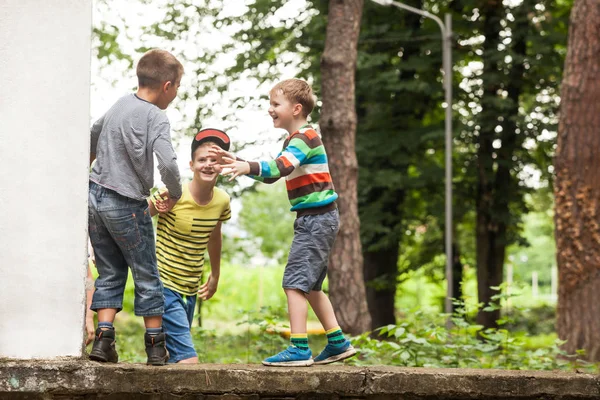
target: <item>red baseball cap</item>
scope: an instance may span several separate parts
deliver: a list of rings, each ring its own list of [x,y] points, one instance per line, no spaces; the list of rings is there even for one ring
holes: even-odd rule
[[[199,131],[195,136],[192,142],[191,147],[191,152],[192,156],[197,148],[203,143],[208,141],[213,142],[226,151],[228,151],[230,147],[230,139],[228,135],[223,131],[218,129],[212,128],[206,128]]]

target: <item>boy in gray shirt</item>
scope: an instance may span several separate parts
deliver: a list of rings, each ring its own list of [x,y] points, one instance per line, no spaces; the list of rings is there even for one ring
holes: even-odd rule
[[[146,326],[145,345],[148,358],[147,363],[153,365],[164,365],[169,357],[165,344],[165,334],[162,329],[162,315],[164,311],[163,287],[158,275],[153,228],[147,201],[154,183],[154,168],[153,153],[157,158],[161,178],[168,190],[167,209],[171,208],[181,196],[180,176],[170,136],[170,125],[164,111],[176,96],[183,72],[183,66],[174,56],[164,50],[151,50],[142,57],[137,65],[138,87],[137,93],[127,95],[118,100],[91,128],[90,162],[96,161],[90,174],[89,193],[89,235],[94,250],[98,274],[91,309],[97,312],[98,324],[90,359],[103,362],[118,362],[118,355],[115,348],[115,333],[113,324],[116,313],[122,309],[123,294],[130,266],[135,284],[134,310],[136,315],[143,317]]]

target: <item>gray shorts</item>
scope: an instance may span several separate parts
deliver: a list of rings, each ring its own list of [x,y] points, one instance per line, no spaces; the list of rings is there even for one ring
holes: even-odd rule
[[[297,218],[294,223],[294,236],[284,273],[282,285],[284,289],[298,289],[305,293],[322,290],[322,284],[326,276],[329,256],[339,229],[339,218],[338,209],[319,215],[306,215]]]

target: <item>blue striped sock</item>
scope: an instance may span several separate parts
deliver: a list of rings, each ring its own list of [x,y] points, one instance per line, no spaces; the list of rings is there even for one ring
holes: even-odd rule
[[[308,342],[308,337],[306,333],[302,334],[291,334],[290,339],[291,337],[291,344],[296,347],[302,350],[307,350],[309,349]]]
[[[338,326],[333,328],[326,331],[326,335],[328,340],[328,344],[332,345],[333,346],[339,346],[343,345],[346,341],[346,339],[343,334],[341,328]]]

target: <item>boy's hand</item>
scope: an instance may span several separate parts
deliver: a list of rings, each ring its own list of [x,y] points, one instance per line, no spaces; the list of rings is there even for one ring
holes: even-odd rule
[[[211,145],[208,150],[209,150],[209,156],[215,157],[218,164],[223,164],[224,162],[223,158],[235,159],[236,158],[234,154],[230,152],[224,150],[220,147],[215,145]]]
[[[163,192],[159,194],[159,199],[156,200],[155,205],[156,210],[160,213],[166,213],[170,211],[176,203],[177,203],[178,199],[173,199],[169,197],[168,191]]]
[[[231,175],[230,179],[227,181],[231,181],[237,177],[241,175],[246,175],[250,173],[250,164],[245,161],[238,161],[232,158],[228,157],[223,157],[222,172],[220,172],[224,175]]]
[[[86,346],[94,340],[95,336],[94,316],[92,311],[91,310],[87,310],[86,315],[86,322],[85,324],[87,337],[86,335],[86,343],[85,341]]]
[[[218,284],[218,278],[213,278],[212,273],[206,282],[199,287],[198,293],[199,297],[204,301],[209,299],[213,297],[217,290]]]

